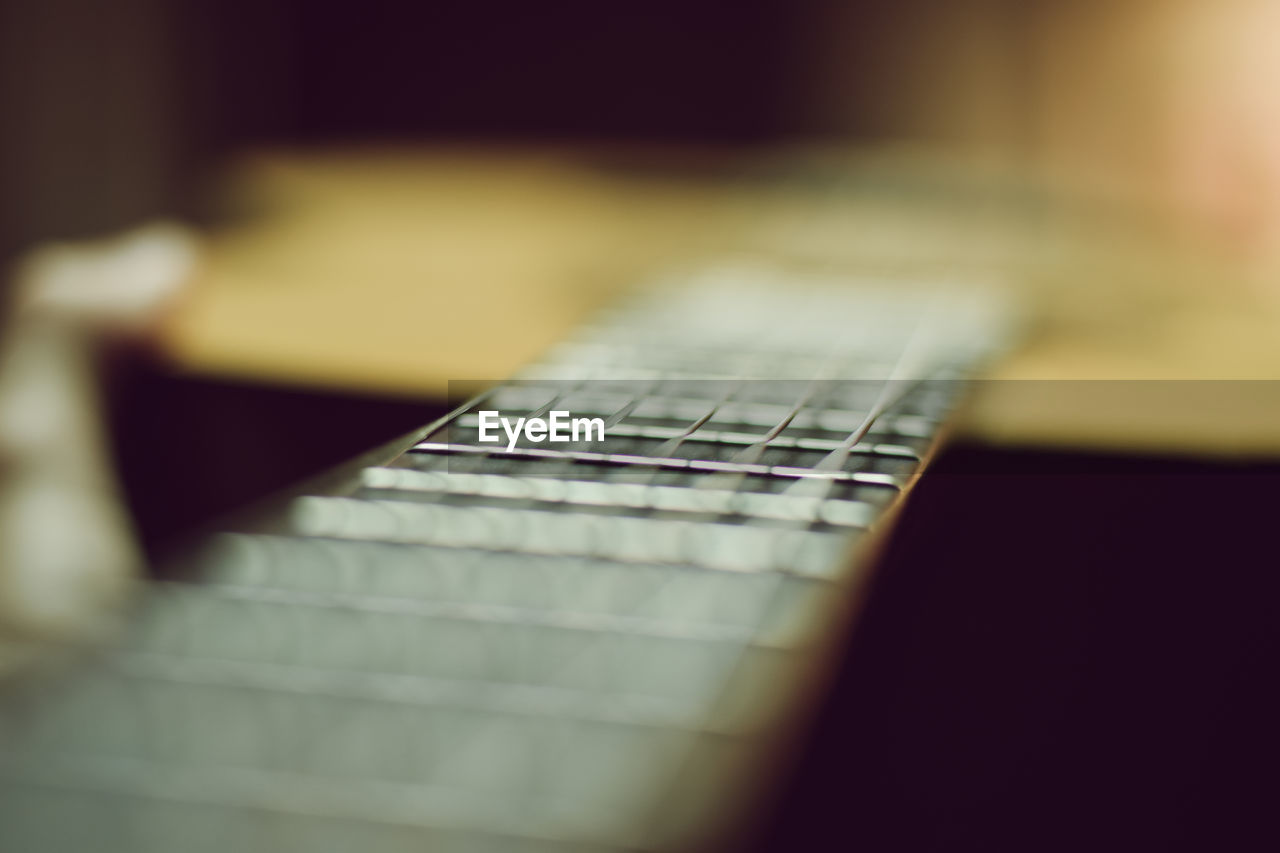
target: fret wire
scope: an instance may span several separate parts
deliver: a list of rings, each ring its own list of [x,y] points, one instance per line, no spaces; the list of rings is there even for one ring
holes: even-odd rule
[[[692,490],[680,487],[655,485],[652,480],[638,483],[612,483],[569,479],[477,474],[428,473],[396,468],[369,468],[362,473],[365,488],[379,492],[410,492],[456,494],[519,501],[526,505],[540,503],[577,506],[609,506],[769,518],[801,520],[806,514],[795,512],[800,501],[787,494],[752,493],[726,488],[719,494],[709,489]],[[825,516],[846,518],[849,525],[865,527],[870,521],[872,507],[864,503],[832,499]]]
[[[394,615],[417,616],[479,623],[550,628],[602,634],[621,634],[703,642],[750,642],[752,632],[729,626],[706,623],[695,624],[579,610],[543,610],[488,604],[478,604],[332,592],[321,593],[216,582],[197,585],[182,581],[165,581],[160,583],[160,595],[166,594],[166,590],[188,591],[232,601]]]
[[[812,562],[790,563],[788,535],[846,538],[835,534],[754,526],[626,516],[590,516],[488,507],[456,507],[443,504],[421,504],[396,501],[313,496],[300,499],[294,504],[293,527],[300,535],[347,540],[415,544],[462,548],[489,548],[497,551],[598,558],[630,563],[691,564],[715,570],[735,572],[787,572],[820,577],[824,567]]]
[[[659,457],[671,458],[672,452],[689,441],[700,444],[754,446],[762,443],[760,437],[751,434],[701,430],[691,435],[688,428],[638,426],[620,424],[613,429],[613,437],[650,438],[666,442],[654,454]],[[775,434],[768,442],[771,447],[828,451],[841,448],[845,442],[835,440],[803,437],[793,438]],[[882,442],[876,442],[850,448],[851,455],[878,457],[919,459],[919,454],[909,447]],[[478,425],[478,420],[466,414],[458,419],[459,425],[468,428]],[[734,461],[752,464],[740,452]],[[490,452],[499,452],[493,448],[483,448]],[[428,440],[425,444],[436,444]]]
[[[461,708],[524,716],[557,716],[570,719],[599,721],[619,725],[704,731],[708,729],[686,702],[650,695],[608,693],[595,690],[482,679],[456,680],[409,674],[330,669],[256,661],[240,661],[126,651],[112,660],[111,670],[138,681],[223,686],[308,697],[345,698],[426,707]]]
[[[660,467],[668,469],[769,476],[797,479],[816,478],[826,480],[858,482],[873,485],[900,487],[904,485],[899,478],[883,474],[802,468],[791,466],[774,466],[664,457],[650,457],[627,454],[611,454],[580,451],[555,451],[533,448],[517,448],[512,451],[490,449],[471,445],[442,443],[426,441],[415,445],[410,452],[417,453],[461,454],[516,458],[571,459],[575,461],[638,467]]]
[[[701,427],[694,433],[687,427],[669,427],[619,423],[605,430],[611,437],[650,438],[670,443],[675,439],[688,440],[701,443],[749,446],[761,442],[761,437],[755,434],[722,430],[707,430]],[[847,433],[841,433],[842,438],[790,437],[780,433],[769,440],[770,446],[779,447],[830,450],[845,446]],[[854,451],[871,455],[905,456],[911,458],[919,458],[909,447],[886,442],[862,444],[860,452],[855,446]],[[468,429],[478,426],[478,418],[464,414],[458,418],[459,425]],[[672,444],[672,450],[680,445]]]
[[[696,419],[700,414],[704,399],[682,398],[652,395],[637,400],[636,396],[627,397],[623,402],[613,401],[606,409],[604,405],[591,405],[604,397],[578,399],[576,414],[607,417],[621,408],[626,409],[628,417],[647,402],[661,399],[673,405],[699,405],[699,413],[686,415]],[[720,408],[732,422],[767,428],[785,416],[786,409],[782,406],[759,403],[730,403]],[[890,413],[884,413],[878,422],[892,421],[888,432],[926,439],[933,433],[935,425],[922,422],[921,416]],[[842,440],[865,418],[865,413],[826,407],[806,410],[828,422],[835,420],[852,421],[851,425],[845,428],[821,427],[824,431],[837,434],[836,442]],[[457,418],[471,426],[475,425],[475,415],[461,412]],[[610,431],[625,429],[632,424],[619,420],[613,424],[606,423]],[[521,390],[521,386],[511,386],[500,390],[510,398]],[[673,413],[670,419],[678,417]]]
[[[594,614],[668,624],[739,628],[756,620],[752,614],[782,581],[779,575],[729,573],[689,564],[626,564],[587,558],[546,557],[470,549],[252,534],[225,534],[216,540],[221,547],[212,553],[208,582],[240,589],[298,590],[350,596],[399,597],[410,601],[469,602],[509,609]],[[286,566],[299,566],[298,551],[309,552],[338,569],[344,580],[335,582],[331,576],[314,577],[316,562],[310,559],[305,577],[296,569],[284,571]],[[590,581],[581,594],[565,595],[563,587],[573,579]],[[592,596],[603,582],[613,593],[606,602]],[[663,606],[663,596],[673,590],[679,609]],[[295,557],[292,561],[281,558],[281,548]],[[377,569],[368,565],[376,556]],[[562,591],[552,597],[552,588]]]
[[[478,840],[491,845],[509,845],[513,841],[582,846],[581,829],[548,820],[529,804],[466,789],[450,789],[438,785],[342,779],[251,768],[201,767],[198,775],[140,759],[95,757],[71,759],[43,758],[0,770],[0,783],[7,779],[29,780],[45,790],[97,793],[109,792],[145,802],[208,805],[224,811],[242,810],[258,824],[265,815],[273,825],[284,826],[283,818],[321,822],[327,826],[346,820],[367,827],[391,827],[431,832],[421,840],[440,842],[439,831],[473,849]],[[588,833],[588,837],[626,839],[635,837],[636,828],[627,823],[615,827],[605,819]],[[636,849],[634,844],[616,840],[608,849]],[[698,731],[699,737],[722,738],[720,732]],[[279,849],[274,844],[254,849]]]

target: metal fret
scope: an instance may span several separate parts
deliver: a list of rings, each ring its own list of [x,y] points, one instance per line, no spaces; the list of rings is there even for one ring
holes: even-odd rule
[[[875,472],[828,471],[810,468],[780,465],[776,466],[713,460],[577,451],[557,451],[534,448],[518,448],[512,451],[498,450],[470,445],[445,444],[436,442],[424,442],[412,447],[413,451],[424,453],[463,454],[493,459],[544,460],[619,466],[629,468],[682,470],[699,474],[714,473],[728,473],[793,479],[808,478],[865,483],[871,485],[899,488],[902,484],[902,478]]]
[[[834,499],[819,508],[785,494],[693,489],[648,484],[614,483],[581,480],[440,472],[436,473],[389,468],[368,468],[363,473],[363,484],[367,489],[390,493],[403,492],[458,495],[497,500],[572,506],[618,507],[664,511],[830,524],[865,528],[872,522],[877,508],[870,504]]]

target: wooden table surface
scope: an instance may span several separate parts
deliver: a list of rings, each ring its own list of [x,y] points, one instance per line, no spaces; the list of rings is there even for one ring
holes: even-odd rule
[[[677,271],[703,258],[770,259],[837,273],[999,283],[1026,307],[1030,327],[1024,343],[979,389],[960,429],[969,438],[1010,445],[1210,454],[1280,456],[1280,381],[1280,357],[1280,275],[1274,285],[1130,218],[1050,203],[994,172],[963,171],[897,153],[849,158],[829,152],[750,159],[736,164],[759,177],[781,162],[806,165],[789,180],[713,180],[697,169],[649,168],[644,156],[598,156],[550,149],[523,151],[440,149],[261,153],[234,167],[224,186],[231,224],[209,230],[202,278],[166,323],[162,345],[176,364],[201,374],[401,395],[443,397],[451,381],[493,381],[510,374],[595,309],[652,274]]]

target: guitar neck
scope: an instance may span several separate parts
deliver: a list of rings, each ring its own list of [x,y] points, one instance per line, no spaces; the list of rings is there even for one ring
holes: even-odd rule
[[[778,745],[797,724],[869,569],[867,549],[924,468],[967,377],[1007,340],[1008,319],[992,300],[966,292],[821,280],[771,269],[710,269],[604,314],[522,373],[467,402],[380,464],[365,467],[334,489],[298,496],[271,523],[214,535],[182,577],[151,587],[121,640],[62,678],[0,706],[7,758],[0,773],[0,839],[26,851],[70,849],[79,832],[101,850],[188,850],[193,837],[241,850],[668,849],[724,837],[768,780]]]

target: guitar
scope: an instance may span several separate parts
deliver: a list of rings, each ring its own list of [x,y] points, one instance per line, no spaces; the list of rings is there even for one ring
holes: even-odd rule
[[[203,849],[276,850],[544,849],[661,850],[729,845],[768,796],[829,668],[831,653],[857,609],[872,549],[925,467],[970,375],[1009,343],[1012,318],[999,298],[962,289],[864,283],[782,267],[738,265],[704,267],[602,312],[525,369],[415,434],[306,489],[251,525],[218,533],[146,591],[122,636],[68,671],[19,686],[1,707],[0,834],[5,849],[159,851]],[[496,442],[480,428],[493,417],[556,422],[558,413],[601,425],[576,437],[539,429]]]

